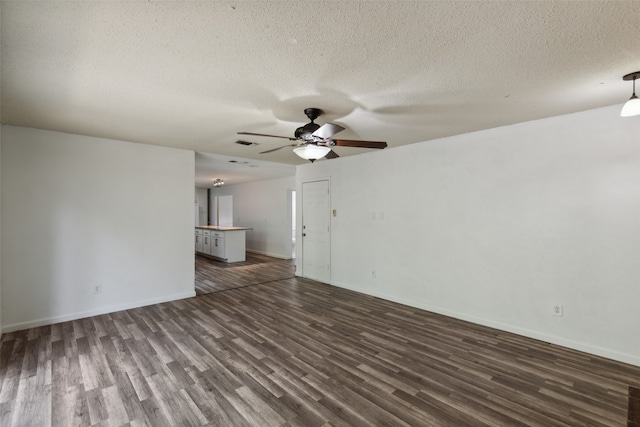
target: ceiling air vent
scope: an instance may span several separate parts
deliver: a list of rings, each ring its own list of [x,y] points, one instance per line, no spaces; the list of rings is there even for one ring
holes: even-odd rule
[[[245,146],[258,145],[258,143],[241,140],[238,140],[234,142],[237,144],[243,145]]]

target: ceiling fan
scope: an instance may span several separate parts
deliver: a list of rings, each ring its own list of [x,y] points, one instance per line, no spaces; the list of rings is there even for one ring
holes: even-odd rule
[[[323,157],[330,159],[340,157],[331,147],[338,146],[366,148],[383,149],[388,146],[386,142],[378,141],[345,140],[341,139],[329,139],[335,134],[345,129],[341,126],[331,123],[327,123],[321,126],[313,121],[322,114],[322,110],[315,108],[305,108],[304,113],[311,121],[305,125],[300,127],[295,130],[294,137],[288,137],[256,133],[248,132],[238,132],[238,134],[245,135],[273,137],[287,139],[296,143],[282,146],[261,152],[260,154],[270,153],[288,147],[294,147],[293,151],[299,156],[312,162]]]

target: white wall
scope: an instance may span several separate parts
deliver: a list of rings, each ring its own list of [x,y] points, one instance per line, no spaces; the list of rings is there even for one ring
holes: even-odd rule
[[[0,239],[1,241],[2,231],[1,226],[2,222],[1,218],[2,206],[2,192],[1,167],[2,137],[2,133],[3,125],[0,124]],[[0,246],[0,339],[2,336],[2,278],[2,257],[1,244]]]
[[[226,185],[212,189],[212,196],[233,195],[233,226],[243,226],[252,227],[253,231],[247,231],[247,250],[275,257],[287,259],[291,258],[291,212],[288,208],[287,198],[289,197],[289,191],[295,189],[295,178],[293,176],[284,178],[234,185]]]
[[[421,308],[635,364],[640,365],[640,192],[640,118],[619,118],[620,105],[570,115],[562,116],[365,154],[300,166],[297,170],[297,187],[301,191],[301,181],[330,176],[332,189],[332,208],[338,211],[332,221],[332,284]],[[554,317],[551,309],[556,303],[564,306],[564,317]]]
[[[1,166],[2,180],[2,320],[5,331],[20,329],[165,301],[194,296],[193,209],[194,152],[19,127],[3,126]],[[100,294],[93,294],[95,285],[103,287]]]
[[[0,338],[2,335],[2,303],[1,299],[2,291],[2,284],[1,279],[2,275],[1,271],[2,261],[1,249],[0,251]],[[2,117],[0,116],[0,154],[2,147]],[[2,194],[1,187],[1,177],[0,180],[0,213],[1,211],[1,195]],[[2,8],[0,6],[0,23],[2,22],[1,13]],[[0,75],[0,88],[2,87],[1,80],[1,72]],[[1,46],[0,48],[0,58],[2,58]],[[2,106],[0,104],[0,114],[1,116]],[[0,237],[2,234],[1,229],[1,225],[0,226]],[[0,90],[0,99],[2,99],[1,92]],[[2,69],[1,64],[1,59],[0,62],[0,69]],[[0,214],[0,224],[1,224],[1,213]],[[1,153],[0,155],[0,165],[1,163]],[[0,168],[0,177],[1,175],[1,166]],[[1,33],[1,27],[0,29],[0,35]],[[2,44],[0,42],[0,47]]]

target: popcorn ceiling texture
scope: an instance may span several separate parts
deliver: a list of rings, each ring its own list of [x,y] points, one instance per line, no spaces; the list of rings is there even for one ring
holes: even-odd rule
[[[308,121],[301,110],[311,106],[327,111],[316,122],[335,122],[348,128],[338,135],[346,139],[386,140],[390,147],[626,102],[631,94],[631,84],[620,77],[640,68],[638,33],[640,26],[640,2],[521,2],[301,1],[131,2],[1,2],[1,55],[2,123],[293,164],[304,162],[287,149],[261,156],[257,153],[284,144],[280,139],[253,137],[261,145],[248,147],[235,144],[237,130],[291,136],[296,127]],[[368,150],[337,147],[340,156],[362,153]]]

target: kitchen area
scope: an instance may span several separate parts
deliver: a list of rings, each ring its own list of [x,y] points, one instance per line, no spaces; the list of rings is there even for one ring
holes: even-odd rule
[[[295,277],[295,261],[291,255],[291,218],[287,221],[287,215],[295,216],[290,208],[295,199],[291,199],[293,183],[286,179],[262,183],[251,183],[219,188],[195,188],[194,246],[195,254],[195,295],[203,295],[288,278]]]
[[[222,261],[230,263],[246,261],[246,231],[252,229],[248,227],[222,226],[207,225],[195,226],[195,251],[197,254],[210,256]]]
[[[196,188],[195,219],[195,253],[212,257],[218,260],[230,263],[246,261],[246,232],[253,228],[233,225],[233,195],[213,196],[210,189],[204,189]]]

